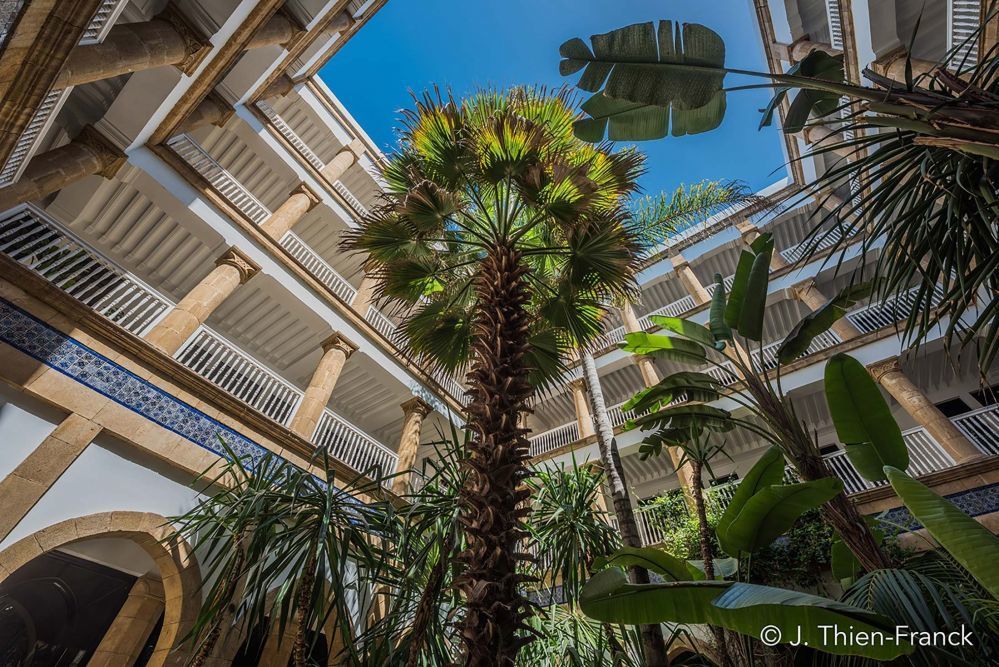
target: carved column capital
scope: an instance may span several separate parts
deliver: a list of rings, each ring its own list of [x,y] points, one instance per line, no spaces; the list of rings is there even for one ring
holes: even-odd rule
[[[422,419],[423,418],[430,414],[435,408],[419,397],[414,397],[401,404],[402,407],[406,416],[413,414],[419,415]]]
[[[345,10],[335,16],[330,22],[327,28],[328,32],[338,32],[342,33],[352,27],[356,21],[352,14],[349,11]]]
[[[260,268],[257,264],[244,253],[236,247],[232,246],[225,251],[215,262],[216,266],[227,265],[234,267],[239,271],[240,279],[240,284],[244,284],[251,278],[259,272]]]
[[[208,101],[218,107],[219,111],[218,119],[211,124],[221,127],[224,126],[235,113],[235,108],[215,89],[213,89],[206,94],[205,100]]]
[[[303,181],[296,186],[289,194],[291,196],[298,194],[304,194],[310,199],[309,208],[310,211],[323,201],[320,194],[313,188],[310,185]]]
[[[109,179],[114,177],[127,161],[127,157],[123,151],[102,133],[91,125],[86,125],[79,133],[73,141],[78,144],[83,145],[93,153],[101,163],[101,168],[96,174]]]
[[[328,352],[333,349],[339,349],[348,359],[359,347],[351,342],[338,332],[334,332],[320,344],[324,353]]]
[[[176,65],[185,75],[192,75],[211,51],[211,45],[210,38],[188,20],[183,11],[171,0],[156,18],[169,23],[178,33],[184,41],[186,46],[186,58]]]
[[[876,382],[880,383],[883,377],[889,373],[902,372],[901,365],[897,356],[892,358],[875,363],[868,366],[868,370]]]
[[[276,12],[276,14],[282,16],[290,23],[294,30],[292,37],[281,45],[287,50],[290,51],[294,49],[302,39],[308,35],[308,28],[294,13],[288,9],[286,5],[282,5]]]
[[[684,255],[678,253],[672,256],[670,260],[674,270],[679,270],[685,267],[689,267],[689,262],[682,256]]]
[[[586,385],[585,378],[582,377],[571,380],[567,383],[570,388],[574,391],[586,391]]]

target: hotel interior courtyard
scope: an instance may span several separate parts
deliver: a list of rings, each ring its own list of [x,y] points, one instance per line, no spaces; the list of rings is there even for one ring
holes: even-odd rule
[[[999,3],[990,0],[715,0],[699,3],[565,1],[353,0],[0,0],[0,667],[487,665],[999,665]]]

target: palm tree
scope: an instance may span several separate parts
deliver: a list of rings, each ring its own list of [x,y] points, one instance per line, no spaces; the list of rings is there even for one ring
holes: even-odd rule
[[[459,557],[463,570],[455,583],[467,603],[462,637],[467,665],[509,665],[529,638],[525,621],[531,614],[517,569],[517,546],[525,533],[529,444],[521,421],[536,388],[565,368],[560,358],[572,341],[586,341],[597,334],[605,303],[632,292],[639,252],[623,202],[634,190],[643,159],[633,151],[611,153],[606,147],[583,144],[571,132],[575,117],[568,93],[517,88],[507,93],[483,91],[460,103],[439,93],[424,95],[404,117],[400,147],[383,170],[387,185],[384,201],[346,240],[346,247],[365,253],[380,295],[408,307],[401,328],[415,352],[440,369],[452,373],[467,368],[468,398],[467,419],[473,436],[464,466],[468,479],[459,496],[466,544]]]

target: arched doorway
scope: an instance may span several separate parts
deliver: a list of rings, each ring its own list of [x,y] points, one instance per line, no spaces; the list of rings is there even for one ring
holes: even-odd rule
[[[176,646],[189,630],[199,608],[200,572],[190,546],[171,529],[162,515],[137,512],[109,512],[66,520],[23,538],[0,553],[0,632],[25,638],[12,643],[8,655],[0,651],[0,666],[5,667],[20,653],[33,653],[36,664],[55,667],[80,663],[82,651],[96,651],[95,640],[100,643],[122,605],[142,602],[141,595],[159,596],[158,618],[150,618],[148,626],[137,625],[138,631],[154,637],[153,629],[159,630],[155,645],[144,657],[149,667],[184,664],[188,656],[185,648]],[[139,578],[86,559],[87,547],[101,541],[124,543],[153,565],[152,591],[137,585]]]

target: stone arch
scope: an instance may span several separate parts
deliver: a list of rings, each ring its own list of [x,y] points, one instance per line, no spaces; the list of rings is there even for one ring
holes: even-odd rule
[[[148,663],[149,667],[164,667],[170,665],[184,665],[189,654],[186,648],[178,648],[178,644],[192,628],[200,607],[200,570],[191,547],[169,524],[166,518],[154,513],[123,511],[99,513],[70,519],[49,526],[23,538],[0,552],[0,583],[19,568],[42,554],[90,538],[121,538],[130,540],[145,551],[157,565],[163,583],[164,613],[162,629],[153,654]]]

